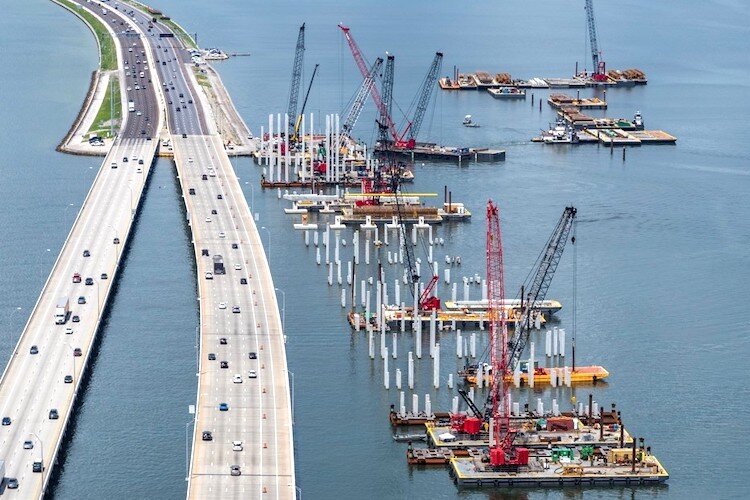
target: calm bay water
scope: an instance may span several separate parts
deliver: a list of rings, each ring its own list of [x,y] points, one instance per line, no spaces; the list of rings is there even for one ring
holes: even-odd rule
[[[604,365],[612,374],[607,385],[592,391],[603,405],[616,400],[630,431],[644,437],[672,475],[667,488],[512,491],[512,496],[535,498],[583,497],[736,498],[746,496],[741,440],[750,429],[742,417],[747,390],[748,325],[744,304],[748,279],[750,165],[743,125],[750,113],[747,5],[740,1],[660,3],[635,1],[596,3],[601,48],[610,67],[640,67],[651,79],[647,87],[609,91],[607,116],[626,117],[642,110],[647,128],[663,129],[679,137],[678,146],[628,149],[626,161],[597,146],[551,148],[527,142],[555,116],[545,104],[541,112],[528,101],[503,104],[480,92],[437,93],[423,127],[424,137],[449,144],[506,148],[508,161],[499,164],[417,165],[414,191],[442,193],[444,184],[475,213],[472,223],[439,228],[448,255],[461,254],[464,263],[453,279],[483,272],[484,205],[491,196],[502,210],[508,290],[516,291],[566,204],[579,208],[577,251],[577,362]],[[199,36],[200,45],[253,54],[216,64],[241,114],[256,134],[270,112],[284,111],[297,26],[307,21],[306,80],[315,62],[321,65],[308,108],[318,115],[339,111],[357,89],[357,70],[335,24],[345,21],[370,60],[387,50],[397,55],[395,100],[406,110],[435,50],[445,51],[444,75],[456,64],[464,70],[507,71],[518,77],[570,75],[576,60],[587,63],[583,7],[574,2],[508,3],[361,2],[357,4],[276,2],[254,5],[236,0],[220,3],[165,0],[155,4]],[[184,498],[184,429],[195,388],[193,338],[197,322],[193,259],[172,163],[160,160],[155,167],[137,227],[55,493],[56,498]],[[443,469],[408,470],[402,445],[392,443],[386,412],[399,394],[382,389],[382,365],[368,360],[366,339],[349,333],[339,302],[339,288],[327,286],[325,269],[315,266],[315,254],[292,229],[274,193],[262,193],[256,186],[261,171],[244,158],[233,162],[262,225],[268,227],[274,283],[286,292],[289,369],[295,373],[295,442],[298,482],[306,498],[500,498],[505,493],[457,492]],[[80,21],[47,1],[12,4],[0,20],[0,61],[7,70],[0,74],[0,166],[4,181],[0,186],[0,284],[6,292],[0,299],[0,351],[8,356],[8,334],[18,335],[98,167],[99,160],[61,155],[53,150],[75,117],[96,63],[95,42]],[[549,294],[563,302],[559,325],[572,331],[573,254],[568,247]],[[428,389],[431,364],[424,358],[418,366],[418,393],[431,393],[435,407],[447,408],[452,392]],[[456,364],[452,333],[442,336],[444,372]],[[357,135],[368,141],[374,136],[371,105],[358,122]],[[546,390],[518,397],[569,400],[571,392]],[[483,127],[465,130],[459,122],[468,113]],[[405,339],[391,369],[405,368]],[[581,399],[591,391],[579,387],[574,394]]]

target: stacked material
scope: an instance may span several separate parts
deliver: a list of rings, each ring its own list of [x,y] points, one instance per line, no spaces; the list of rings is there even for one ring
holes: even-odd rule
[[[507,85],[512,83],[511,75],[508,73],[499,73],[495,75],[495,83],[503,85]]]

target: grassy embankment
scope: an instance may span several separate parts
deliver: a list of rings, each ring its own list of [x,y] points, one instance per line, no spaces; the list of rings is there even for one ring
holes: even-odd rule
[[[96,135],[105,138],[112,138],[111,130],[116,133],[119,129],[121,121],[122,109],[120,93],[120,84],[117,78],[112,77],[108,86],[102,103],[89,131],[89,137]],[[112,126],[110,131],[110,124],[112,121]]]

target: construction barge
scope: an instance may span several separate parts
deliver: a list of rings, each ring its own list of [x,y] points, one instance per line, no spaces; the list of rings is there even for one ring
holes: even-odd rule
[[[597,97],[588,98],[572,97],[566,94],[553,93],[549,97],[547,101],[549,105],[556,109],[572,108],[581,109],[607,109],[607,102]]]
[[[377,143],[375,147],[374,152],[379,155],[395,155],[408,158],[412,161],[448,161],[461,163],[465,161],[485,162],[504,161],[506,152],[501,150],[486,148],[453,147],[449,146],[442,146],[435,143],[417,143],[412,149],[403,149]]]
[[[473,457],[452,457],[449,461],[449,475],[457,487],[524,487],[604,485],[610,486],[623,485],[649,485],[660,484],[668,480],[669,474],[655,456],[651,455],[648,450],[632,448],[596,449],[589,455],[584,455],[581,451],[575,450],[571,458],[566,456],[556,461],[550,456],[554,451],[536,450],[532,456],[526,448],[516,448],[516,453],[521,454],[523,464],[492,466],[486,452],[481,458]]]

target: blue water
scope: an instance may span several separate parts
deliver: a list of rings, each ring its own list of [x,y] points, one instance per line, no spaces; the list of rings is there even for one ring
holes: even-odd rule
[[[600,403],[616,402],[630,431],[645,438],[672,475],[667,487],[654,489],[542,490],[512,492],[512,496],[535,498],[581,497],[745,498],[743,438],[750,429],[742,415],[748,395],[747,358],[750,352],[744,303],[748,279],[750,161],[743,127],[750,113],[748,4],[740,2],[596,2],[600,44],[609,68],[639,67],[650,77],[648,86],[608,91],[608,116],[629,118],[640,109],[649,128],[662,129],[678,137],[677,146],[629,148],[626,157],[595,146],[550,148],[527,141],[555,117],[547,105],[497,102],[481,92],[437,93],[421,137],[455,145],[502,147],[508,159],[499,164],[417,165],[414,191],[442,193],[444,184],[475,213],[472,222],[438,229],[447,244],[435,256],[461,254],[464,263],[453,279],[483,272],[484,204],[490,196],[501,206],[508,291],[516,292],[565,205],[579,208],[577,247],[577,362],[604,365],[611,373],[607,386],[574,391],[579,400],[592,392]],[[583,2],[483,2],[442,4],[431,2],[271,2],[255,5],[237,0],[215,3],[162,0],[156,5],[198,35],[201,46],[253,54],[216,65],[243,117],[257,134],[270,113],[285,110],[297,26],[307,22],[306,80],[316,62],[321,64],[308,109],[320,115],[341,110],[357,89],[357,70],[335,24],[347,23],[370,61],[387,50],[397,55],[395,99],[406,111],[436,49],[445,52],[444,69],[504,71],[519,77],[571,75],[576,62],[587,64]],[[159,161],[150,184],[60,478],[54,495],[60,498],[184,497],[184,428],[195,389],[193,339],[196,317],[192,255],[171,163]],[[366,338],[349,333],[339,301],[339,288],[326,285],[326,271],[315,266],[315,249],[306,247],[274,194],[258,189],[259,169],[243,158],[233,162],[269,240],[274,284],[286,292],[289,369],[295,373],[295,442],[298,484],[306,498],[493,498],[505,493],[457,492],[443,469],[410,470],[405,463],[405,446],[392,443],[386,412],[399,393],[382,389],[382,363],[368,360]],[[96,63],[95,42],[81,23],[52,3],[39,0],[11,5],[0,21],[0,62],[15,69],[0,73],[0,107],[5,118],[0,135],[0,236],[2,353],[7,356],[8,337],[21,329],[99,164],[97,160],[55,154],[54,147],[74,119]],[[569,245],[549,294],[563,302],[559,326],[572,330],[573,254]],[[418,366],[417,392],[431,394],[435,407],[446,409],[453,394],[445,388],[429,390],[431,364],[425,356]],[[444,373],[457,364],[452,333],[442,336]],[[367,141],[374,137],[370,104],[358,122],[356,134]],[[516,396],[568,402],[570,391],[546,391]],[[405,368],[406,338],[390,368]],[[465,130],[459,122],[468,113],[483,127]]]

